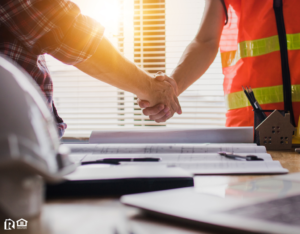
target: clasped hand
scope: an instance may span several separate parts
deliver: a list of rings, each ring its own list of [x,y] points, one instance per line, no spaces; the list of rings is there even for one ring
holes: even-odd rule
[[[152,120],[158,123],[164,122],[173,116],[175,112],[181,115],[182,111],[177,97],[178,95],[178,89],[176,81],[162,73],[158,73],[155,77],[152,91],[150,100],[144,100],[138,99],[138,105],[143,109],[143,114],[147,116]]]

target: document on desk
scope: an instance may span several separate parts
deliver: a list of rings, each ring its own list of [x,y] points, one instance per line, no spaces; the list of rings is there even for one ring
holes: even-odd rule
[[[266,148],[263,146],[258,146],[255,144],[212,144],[201,144],[66,144],[66,146],[70,148],[71,152],[70,157],[71,161],[76,163],[81,161],[88,156],[88,157],[92,157],[92,155],[96,155],[100,159],[102,155],[107,155],[104,157],[108,157],[108,155],[113,155],[116,157],[121,157],[122,154],[127,156],[125,157],[134,157],[138,154],[149,157],[160,154],[198,154],[217,153],[222,151],[234,153],[266,153]]]
[[[228,128],[224,127],[222,128],[206,128],[173,129],[162,128],[156,129],[151,129],[113,130],[93,131],[89,139],[89,143],[112,143],[116,144],[129,143],[209,143],[253,143],[253,127],[236,127]]]
[[[149,158],[149,157],[156,158],[160,159],[160,162],[204,162],[211,161],[220,162],[227,161],[232,162],[232,159],[222,156],[217,153],[196,153],[192,154],[147,154],[146,157]],[[145,158],[145,154],[133,154],[135,155],[129,154],[88,154],[83,158],[82,162],[90,162],[98,160],[108,159],[119,158]],[[266,153],[256,153],[255,155],[260,158],[261,158],[265,161],[273,161],[271,155]],[[241,156],[246,156],[249,154],[243,153],[238,154]]]
[[[232,161],[198,162],[166,162],[154,163],[150,162],[146,163],[132,162],[124,162],[120,163],[124,166],[143,165],[153,166],[157,166],[158,164],[162,165],[166,165],[169,167],[178,167],[184,169],[189,172],[195,175],[216,174],[283,174],[288,173],[288,170],[282,167],[279,161],[238,161],[230,160]]]
[[[163,165],[182,168],[191,173],[196,174],[264,174],[287,173],[288,171],[282,167],[280,163],[273,161],[271,156],[266,153],[266,148],[263,146],[258,146],[255,144],[213,144],[204,143],[200,144],[66,144],[71,150],[71,160],[75,162],[92,162],[105,159],[114,158],[139,158],[148,157],[159,158],[160,162],[122,162],[121,166],[135,165],[152,166],[159,166]],[[265,160],[263,161],[252,162],[246,161],[238,161],[226,158],[217,153],[223,151],[239,154],[241,156],[254,155]]]
[[[202,144],[66,144],[66,146],[70,148],[72,154],[163,154],[168,153],[175,154],[180,154],[189,153],[187,154],[196,153],[217,153],[222,151],[234,153],[266,153],[266,148],[263,146],[258,146],[255,144],[214,144],[204,143]]]

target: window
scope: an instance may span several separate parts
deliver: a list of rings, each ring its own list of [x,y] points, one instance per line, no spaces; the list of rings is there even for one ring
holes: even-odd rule
[[[92,78],[72,67],[63,64],[47,55],[47,62],[54,81],[54,100],[60,115],[69,126],[64,137],[89,137],[92,130],[99,130],[105,128],[133,128],[158,126],[165,127],[206,127],[225,126],[225,106],[222,88],[223,78],[219,54],[214,62],[205,74],[182,94],[179,98],[183,111],[183,115],[176,115],[165,123],[158,124],[143,116],[136,103],[134,95],[123,91]],[[72,0],[81,7],[83,13],[98,19],[106,28],[106,35],[126,57],[138,64],[142,68],[151,73],[162,71],[170,74],[177,64],[185,48],[195,35],[198,29],[204,7],[204,1],[194,0],[114,0],[107,1],[103,0]]]

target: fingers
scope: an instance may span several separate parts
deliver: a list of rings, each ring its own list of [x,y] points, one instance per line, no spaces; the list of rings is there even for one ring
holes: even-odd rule
[[[172,111],[173,109],[174,114],[175,112],[179,114],[181,114],[182,113],[180,104],[177,97],[174,95],[172,96],[174,97],[170,97],[170,103],[169,101]]]
[[[174,79],[167,77],[165,80],[165,81],[170,83],[173,87],[175,91],[177,96],[179,95],[178,87],[176,81]]]
[[[168,77],[165,73],[161,72],[157,72],[154,76],[154,78],[158,81],[165,81],[170,83],[173,87],[176,92],[177,97],[179,95],[178,91],[178,87],[176,81],[172,78]]]
[[[154,116],[158,114],[165,109],[165,106],[162,104],[158,104],[152,107],[149,107],[143,110],[143,114],[146,116]]]
[[[180,104],[179,106],[179,110],[178,108],[177,114],[181,115],[182,114],[182,110]]]
[[[151,120],[156,120],[160,122],[164,122],[176,113],[181,114],[182,112],[180,104],[177,97],[178,95],[178,89],[176,81],[174,79],[170,78],[161,72],[154,75],[155,80],[152,86],[151,96],[149,98],[148,102],[140,100],[138,101],[140,108],[147,108],[143,110],[143,114],[150,117]],[[163,106],[156,105],[152,107],[149,106],[154,104],[159,103]],[[165,107],[164,111],[161,110]],[[170,112],[167,116],[167,112]]]
[[[179,107],[174,99],[170,102],[171,109],[173,112],[177,112],[179,109]]]
[[[177,110],[177,114],[180,114],[178,115],[182,114],[182,111],[181,106],[179,102],[178,98],[176,98],[175,101],[177,104],[178,109]]]
[[[159,72],[154,76],[156,80],[160,81],[164,81],[167,82],[172,85],[173,88],[177,97],[179,94],[178,92],[178,88],[177,84],[175,80],[167,76],[163,73],[161,72]],[[179,102],[176,96],[173,100],[173,102],[171,102],[171,107],[174,111],[175,112],[179,114],[182,114],[182,110]]]
[[[165,107],[163,104],[159,104],[153,107],[149,107],[143,110],[143,113],[145,116],[149,116],[149,119],[152,120],[153,120],[158,123],[165,122],[172,117],[173,117],[174,113],[174,112],[172,109],[171,111],[169,107]],[[179,107],[181,106],[178,103]],[[181,112],[181,107],[180,110]]]
[[[178,88],[176,82],[173,80],[169,81],[166,82],[168,82],[172,85],[176,95],[178,96]]]
[[[166,115],[159,119],[156,119],[155,122],[160,123],[165,122],[172,117],[173,117],[174,113],[175,112],[169,111],[170,112],[166,113]]]
[[[154,115],[150,115],[149,118],[151,120],[155,120],[156,121],[163,118],[164,117],[170,112],[168,111],[167,113],[163,110],[158,113],[159,114]]]
[[[150,107],[150,103],[148,101],[144,100],[137,99],[137,102],[140,107],[141,108],[145,108]]]

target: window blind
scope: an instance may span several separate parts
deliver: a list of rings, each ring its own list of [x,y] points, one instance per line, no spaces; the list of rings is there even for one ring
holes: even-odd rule
[[[143,116],[140,109],[137,105],[135,96],[92,78],[73,67],[65,65],[50,56],[46,56],[48,66],[54,82],[54,100],[60,115],[69,126],[64,137],[89,137],[91,131],[106,128],[116,128],[163,127],[208,127],[225,126],[225,106],[222,88],[223,78],[219,54],[215,61],[205,74],[182,94],[179,98],[183,111],[182,115],[176,115],[165,123],[156,123]],[[100,0],[74,0],[82,8],[85,15],[95,11],[95,5],[99,7],[96,15],[107,14],[107,9],[113,8],[117,14],[118,19],[113,26],[106,26],[106,35],[126,57],[151,74],[161,70],[169,74],[175,68],[185,48],[194,37],[198,29],[204,7],[204,1],[194,0],[112,0],[108,1]]]
[[[160,71],[165,72],[166,62],[165,64],[166,56],[166,45],[166,40],[165,19],[166,21],[165,12],[165,0],[135,0],[134,3],[134,62],[140,66],[143,69],[150,73],[155,73]]]
[[[210,127],[225,126],[225,114],[226,110],[224,100],[223,90],[222,86],[223,82],[223,78],[220,54],[218,54],[214,62],[202,77],[180,95],[179,100],[183,110],[183,114],[179,116],[177,115],[168,121],[166,125],[188,126]],[[166,73],[169,74],[174,70],[185,48],[195,36],[199,28],[205,5],[205,1],[193,0],[166,0],[166,10]]]

